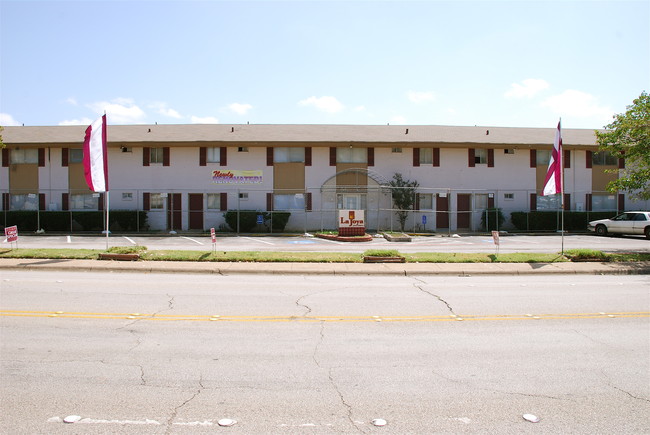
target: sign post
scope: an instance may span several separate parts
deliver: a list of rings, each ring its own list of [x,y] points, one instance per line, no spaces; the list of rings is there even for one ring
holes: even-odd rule
[[[422,219],[423,231],[427,232],[426,231],[427,216],[426,215],[422,215]]]
[[[16,243],[16,247],[17,247],[18,237],[18,233],[17,226],[13,226],[9,227],[6,227],[5,230],[6,241],[12,244],[12,250],[13,248],[13,243]]]
[[[499,252],[500,242],[499,235],[499,231],[492,231],[492,236],[494,243],[496,247],[496,256],[498,256]]]
[[[216,252],[216,235],[215,228],[211,228],[210,230],[211,234],[212,248],[213,252],[217,253]]]

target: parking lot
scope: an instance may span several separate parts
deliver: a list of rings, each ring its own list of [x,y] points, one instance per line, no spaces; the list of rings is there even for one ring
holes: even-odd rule
[[[394,249],[403,253],[432,252],[494,253],[497,247],[492,237],[484,235],[456,236],[414,236],[410,242],[391,242],[381,237],[376,237],[367,242],[344,242],[327,240],[305,235],[287,236],[217,236],[214,246],[210,236],[200,235],[158,235],[154,236],[112,235],[108,237],[100,235],[25,235],[20,234],[18,242],[12,246],[21,248],[90,249],[106,249],[107,243],[109,247],[122,246],[144,246],[151,250],[188,250],[209,251],[213,249],[221,251],[282,251],[305,252],[363,252],[369,249]],[[564,235],[564,249],[593,249],[605,252],[650,252],[650,242],[642,237],[629,236],[621,237],[599,237],[592,235]],[[551,253],[561,251],[562,241],[560,235],[500,235],[499,252],[528,252]],[[13,245],[2,239],[1,247],[8,248]]]

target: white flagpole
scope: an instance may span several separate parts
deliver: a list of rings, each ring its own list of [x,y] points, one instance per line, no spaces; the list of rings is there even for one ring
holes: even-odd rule
[[[562,255],[564,255],[564,145],[562,142],[562,118],[560,118],[560,122],[558,123],[560,130],[560,135],[559,154],[558,158],[560,161],[560,189],[562,213],[562,224],[561,228],[562,234]]]
[[[106,191],[105,200],[106,218],[106,222],[105,226],[106,230],[106,250],[110,249],[109,248],[109,235],[110,231],[109,230],[109,211],[110,203],[109,196],[109,192],[108,190]]]

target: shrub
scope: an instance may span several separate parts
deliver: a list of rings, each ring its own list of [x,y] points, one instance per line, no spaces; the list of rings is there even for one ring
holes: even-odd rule
[[[40,227],[46,231],[62,232],[79,231],[103,231],[105,215],[102,211],[42,211],[38,213],[34,211],[5,211],[6,226],[18,225],[20,231],[36,231],[40,219]],[[110,210],[109,215],[109,221],[110,229],[114,231],[138,231],[138,218],[140,229],[145,228],[147,220],[147,213],[143,211],[119,210]]]
[[[481,229],[485,231],[491,231],[500,229],[505,221],[505,218],[500,208],[488,208],[481,213]],[[487,224],[488,224],[486,229],[486,216],[487,218]],[[498,226],[497,223],[497,218],[498,220]]]
[[[510,217],[512,223],[518,230],[525,231],[556,231],[561,229],[561,214],[556,211],[533,211],[529,212],[512,212]],[[590,212],[564,211],[564,227],[565,231],[585,231],[589,221],[612,217],[616,212]]]
[[[287,212],[265,212],[253,210],[229,210],[223,214],[226,222],[231,231],[238,232],[251,232],[258,225],[257,222],[258,215],[262,216],[263,222],[267,230],[277,231],[280,232],[284,230],[290,217],[291,213]],[[238,224],[238,215],[239,217],[239,227]]]
[[[291,214],[290,212],[271,212],[269,213],[263,213],[265,219],[265,223],[268,229],[268,225],[266,222],[271,221],[271,227],[272,231],[276,231],[283,232],[287,224]]]

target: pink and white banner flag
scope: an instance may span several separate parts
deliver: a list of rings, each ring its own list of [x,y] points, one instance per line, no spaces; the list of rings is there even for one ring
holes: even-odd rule
[[[83,151],[83,156],[84,174],[89,188],[94,192],[108,192],[108,173],[107,150],[107,127],[106,114],[94,121],[86,130]]]
[[[563,164],[562,160],[563,156],[562,150],[561,121],[559,121],[557,128],[554,143],[554,145],[549,163],[548,170],[545,178],[542,196],[557,194],[563,192],[562,179],[562,174]]]

